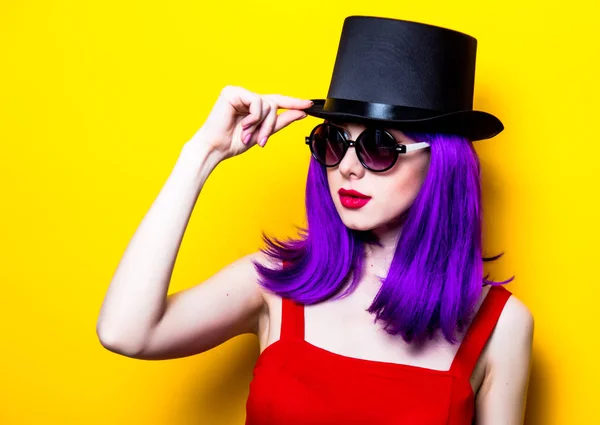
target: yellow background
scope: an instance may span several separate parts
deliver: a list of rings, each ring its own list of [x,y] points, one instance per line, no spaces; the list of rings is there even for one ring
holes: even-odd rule
[[[508,288],[530,307],[536,320],[533,359],[526,424],[593,424],[599,416],[597,389],[600,377],[596,347],[599,289],[596,275],[598,228],[597,124],[598,114],[597,16],[590,4],[574,0],[561,7],[543,1],[376,2],[311,0],[298,2],[185,2],[107,1],[94,3],[71,1],[4,1],[0,6],[1,63],[0,68],[0,280],[0,424],[242,424],[251,370],[259,352],[255,336],[245,334],[201,355],[170,361],[146,362],[118,356],[101,347],[94,330],[102,299],[125,247],[168,176],[182,146],[201,125],[223,85],[239,85],[260,93],[280,93],[303,98],[326,97],[343,20],[348,15],[362,14],[413,20],[454,28],[478,38],[475,108],[498,114],[507,128],[497,138],[476,143],[483,167],[486,254],[507,253],[486,269],[494,280],[517,276]],[[241,256],[260,247],[260,229],[277,236],[294,235],[294,224],[304,224],[304,188],[309,152],[302,139],[319,120],[310,117],[279,132],[267,144],[220,164],[210,177],[196,205],[177,260],[170,293],[194,285]]]

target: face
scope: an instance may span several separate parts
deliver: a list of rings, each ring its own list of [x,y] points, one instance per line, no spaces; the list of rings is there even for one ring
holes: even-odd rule
[[[373,230],[378,236],[383,237],[384,233],[396,230],[398,218],[405,212],[415,199],[428,171],[430,155],[430,148],[400,154],[394,166],[385,172],[373,172],[364,168],[357,157],[355,149],[350,146],[342,160],[337,166],[326,168],[330,192],[336,208],[344,224],[349,228],[356,230]],[[353,208],[344,205],[338,192],[341,188],[348,190],[354,190],[370,197],[369,201],[363,206],[359,208]],[[324,120],[345,129],[351,140],[356,140],[361,132],[366,129],[365,125],[353,123],[329,120]],[[407,136],[400,130],[386,128],[395,138],[398,143],[409,145],[418,142]]]

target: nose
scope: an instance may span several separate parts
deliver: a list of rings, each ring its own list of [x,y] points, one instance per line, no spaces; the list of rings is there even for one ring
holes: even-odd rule
[[[356,142],[352,140],[348,140],[348,148],[341,161],[338,165],[338,168],[341,174],[348,178],[352,175],[359,177],[365,174],[365,169],[360,162],[356,153]]]

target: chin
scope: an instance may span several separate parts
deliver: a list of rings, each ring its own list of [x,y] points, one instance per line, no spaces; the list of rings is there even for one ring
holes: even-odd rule
[[[349,218],[348,213],[338,211],[340,218],[345,226],[350,229],[358,231],[368,231],[372,230],[377,227],[377,223],[375,223],[367,219],[367,214],[361,214],[360,209],[349,213],[355,216]]]
[[[375,227],[371,225],[365,224],[349,223],[347,224],[344,222],[347,228],[357,231],[370,231],[374,229]]]
[[[346,226],[348,229],[355,230],[358,232],[367,232],[373,230],[374,228],[373,226],[363,225],[365,226],[357,225],[349,225],[347,224]]]
[[[356,210],[348,209],[341,205],[336,203],[335,205],[340,218],[343,223],[347,228],[358,231],[372,231],[380,228],[387,229],[392,229],[401,226],[404,219],[404,214],[407,212],[408,208],[401,208],[391,216],[383,215],[375,216],[372,209],[370,212],[368,206]]]

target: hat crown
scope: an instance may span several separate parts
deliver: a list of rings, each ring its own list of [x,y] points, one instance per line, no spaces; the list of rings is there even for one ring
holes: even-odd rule
[[[477,42],[475,38],[458,31],[421,23],[396,19],[367,16],[349,16],[344,21],[340,41],[327,97],[403,106],[445,113],[472,109],[473,98]]]

